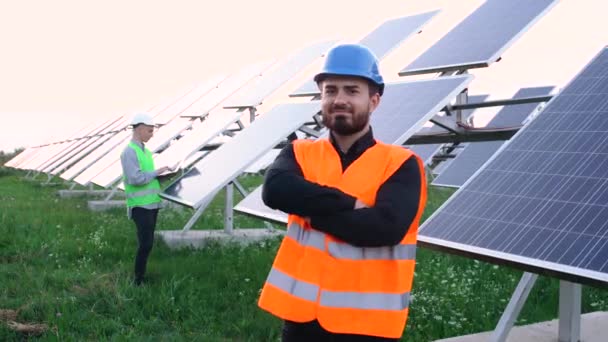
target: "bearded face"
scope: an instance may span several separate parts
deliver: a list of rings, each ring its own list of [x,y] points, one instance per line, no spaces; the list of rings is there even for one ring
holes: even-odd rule
[[[371,113],[377,106],[379,102],[379,94],[369,95],[369,86],[366,80],[356,77],[336,77],[326,78],[321,84],[321,91],[322,99],[321,103],[323,124],[327,127],[335,134],[343,136],[347,136],[355,134],[363,130],[368,126]]]

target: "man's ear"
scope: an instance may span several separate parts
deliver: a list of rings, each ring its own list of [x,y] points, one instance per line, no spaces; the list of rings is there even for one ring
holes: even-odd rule
[[[370,97],[370,103],[371,105],[370,112],[373,112],[377,108],[380,103],[381,98],[379,94],[380,93],[376,93]]]

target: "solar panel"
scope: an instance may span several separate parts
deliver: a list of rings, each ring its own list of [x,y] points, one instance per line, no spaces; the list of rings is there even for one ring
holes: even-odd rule
[[[557,0],[508,0],[487,0],[476,10],[399,73],[400,76],[484,67],[498,60],[501,55],[512,43],[541,17],[556,4]]]
[[[411,145],[405,146],[411,150],[419,156],[426,165],[431,163],[433,157],[438,151],[443,144],[423,144],[418,145]],[[433,125],[429,127],[424,127],[417,133],[422,134],[441,133],[446,132],[446,130],[436,125]],[[472,96],[468,96],[468,103],[479,103],[484,101],[489,95],[474,95]],[[473,115],[474,110],[462,110],[462,117],[466,120]]]
[[[194,103],[200,100],[221,84],[226,78],[225,76],[216,76],[200,84],[164,108],[154,115],[154,120],[157,125],[165,125],[171,121]]]
[[[272,65],[272,63],[266,62],[262,62],[247,66],[221,83],[219,87],[214,89],[202,99],[193,104],[179,115],[183,117],[198,118],[210,113],[209,112],[246,84],[256,77],[258,77],[261,73]]]
[[[48,162],[54,159],[60,153],[65,149],[72,144],[74,139],[80,138],[88,134],[91,130],[95,128],[97,124],[93,124],[89,123],[89,124],[68,137],[68,139],[60,142],[56,142],[45,147],[43,151],[30,160],[25,167],[31,170],[38,170]]]
[[[237,112],[219,111],[221,112],[213,112],[203,121],[193,126],[193,129],[178,140],[174,142],[166,149],[154,157],[155,161],[155,165],[162,166],[172,166],[178,164],[180,169],[185,169],[192,165],[187,163],[187,159],[190,155],[199,150],[209,143],[213,138],[220,134],[241,117],[243,113]]]
[[[61,173],[77,163],[82,159],[87,156],[91,154],[94,150],[100,147],[109,140],[116,135],[119,131],[124,130],[127,126],[127,120],[121,120],[107,132],[102,136],[98,137],[95,141],[80,150],[77,154],[73,155],[70,159],[66,161],[61,165],[60,165],[50,172],[53,176]]]
[[[485,142],[476,142],[468,143],[462,150],[442,172],[440,172],[438,177],[433,180],[432,184],[437,186],[458,187],[462,186],[504,143],[504,141],[489,141]],[[531,113],[533,113],[538,107],[538,103],[529,103],[527,104],[510,105],[502,108],[488,124],[488,127],[511,127],[521,125]],[[546,95],[550,94],[554,87],[538,87],[536,88],[526,88],[522,89],[515,94],[514,99],[537,96]]]
[[[493,158],[452,196],[421,228],[419,240],[424,245],[495,261],[511,264],[538,272],[544,272],[578,282],[600,283],[605,285],[608,281],[608,159],[608,47],[602,50],[544,109],[495,154]]]
[[[65,147],[63,148],[51,158],[40,165],[37,170],[44,173],[47,173],[55,167],[60,162],[64,161],[66,157],[68,157],[80,149],[81,146],[89,144],[92,139],[106,131],[108,127],[112,125],[122,117],[117,117],[109,120],[104,119],[103,122],[92,125],[90,130],[86,130],[85,133],[79,136],[75,139],[64,145]]]
[[[153,153],[155,153],[165,146],[182,132],[192,125],[190,120],[182,118],[176,118],[168,124],[159,128],[153,137],[144,145]],[[114,159],[111,161],[107,161],[107,165],[103,170],[89,180],[93,183],[106,188],[110,187],[121,179],[122,175],[122,167],[120,161],[120,156],[125,146],[118,146],[109,155]]]
[[[423,125],[427,122],[461,92],[465,89],[473,78],[472,74],[456,76],[387,84],[385,91],[379,106],[371,116],[370,123],[373,128],[375,138],[388,143],[401,145],[412,135],[421,129]]]
[[[415,15],[398,18],[386,21],[360,40],[360,43],[366,46],[381,60],[395,48],[412,35],[420,31],[422,27],[436,15],[441,11],[433,11]],[[314,81],[309,80],[288,96],[295,97],[314,96],[319,94],[319,90]]]
[[[244,172],[253,174],[258,173],[267,168],[276,158],[280,152],[280,149],[272,149],[245,169]]]
[[[126,127],[126,123],[121,116],[112,121],[112,122],[99,130],[95,131],[91,137],[87,139],[78,140],[73,148],[68,151],[58,158],[51,164],[45,167],[42,171],[54,175],[63,170],[62,166],[71,159],[87,148],[92,145],[106,134],[121,128]]]
[[[465,89],[472,79],[472,74],[450,77],[444,77],[426,80],[413,81],[387,84],[385,92],[377,109],[372,113],[370,121],[375,138],[383,142],[400,145],[404,142],[426,122],[461,92]],[[258,189],[248,196],[235,207],[236,211],[245,213],[281,222],[286,222],[286,214],[282,214],[265,206],[260,197],[261,191]]]
[[[260,78],[247,87],[240,90],[239,93],[232,97],[224,107],[228,109],[238,109],[242,108],[255,107],[261,104],[264,99],[309,64],[326,52],[336,41],[324,41],[307,47],[288,57],[286,61],[276,68]]]
[[[184,131],[188,129],[192,126],[192,120],[186,118],[182,118],[178,117],[167,124],[157,129],[153,136],[146,144],[146,146],[150,151],[155,152],[161,149],[166,146],[169,142],[177,137]]]
[[[131,137],[132,134],[130,130],[125,130],[120,132],[119,132],[107,141],[60,175],[61,178],[67,180],[72,180],[82,185],[87,185],[92,178],[102,170],[98,164],[98,163],[104,156]]]
[[[5,166],[9,167],[18,168],[19,164],[26,160],[39,151],[39,147],[28,147],[14,157],[5,164]]]
[[[282,223],[287,223],[288,218],[287,214],[279,210],[275,210],[268,207],[263,203],[262,198],[262,186],[259,186],[235,206],[234,209],[236,211],[265,219],[271,221]]]
[[[311,102],[310,103],[284,104],[277,105],[273,109],[261,116],[248,127],[201,160],[187,173],[169,186],[161,195],[165,198],[190,207],[197,208],[209,198],[235,178],[249,165],[279,143],[283,139],[313,117],[320,109],[319,103]]]

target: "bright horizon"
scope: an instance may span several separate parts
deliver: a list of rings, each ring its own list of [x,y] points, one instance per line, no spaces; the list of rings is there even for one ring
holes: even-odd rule
[[[248,64],[283,57],[307,45],[330,39],[357,40],[388,19],[441,9],[441,13],[424,26],[422,34],[411,37],[384,59],[381,70],[388,81],[404,81],[411,77],[399,77],[397,73],[481,4],[482,0],[442,0],[412,1],[384,0],[375,5],[370,2],[308,0],[305,5],[276,0],[227,0],[210,6],[196,1],[157,2],[153,1],[107,1],[100,3],[61,0],[52,2],[34,1],[0,3],[0,37],[3,42],[3,53],[0,68],[0,151],[10,152],[19,147],[31,146],[62,139],[88,124],[117,116],[144,110],[165,99],[179,94],[214,75],[231,73]],[[492,98],[509,97],[521,87],[552,85],[563,87],[600,49],[608,44],[608,30],[604,20],[608,5],[600,0],[562,0],[525,33],[504,53],[500,62],[472,72],[476,77],[469,89],[470,94],[490,93]],[[280,102],[294,102],[286,96],[319,68],[317,62],[276,92],[259,109],[263,111]]]

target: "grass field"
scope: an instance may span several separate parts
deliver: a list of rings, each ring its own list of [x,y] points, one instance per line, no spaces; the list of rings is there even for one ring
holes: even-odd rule
[[[26,338],[70,341],[93,340],[230,341],[278,341],[282,322],[257,309],[256,301],[280,241],[274,240],[245,247],[216,245],[205,249],[172,251],[157,240],[148,264],[150,281],[144,287],[135,287],[130,284],[136,242],[133,224],[127,219],[124,208],[98,214],[88,211],[85,199],[59,199],[55,194],[60,187],[41,187],[40,182],[24,181],[22,173],[0,168],[0,341],[12,341]],[[426,341],[493,329],[521,275],[520,271],[419,248],[410,317],[403,341]],[[558,280],[541,277],[534,288],[517,322],[524,324],[557,318]],[[608,290],[583,287],[583,312],[608,310]],[[157,229],[181,229],[193,213],[189,210],[162,210]],[[218,197],[193,229],[221,228],[223,220],[223,199]],[[449,190],[431,189],[425,218],[451,194]],[[45,324],[38,335],[28,335],[15,331],[16,325],[9,320],[25,324]],[[237,214],[234,227],[262,227],[262,222]],[[254,186],[260,178],[250,177],[242,180],[247,187]]]

